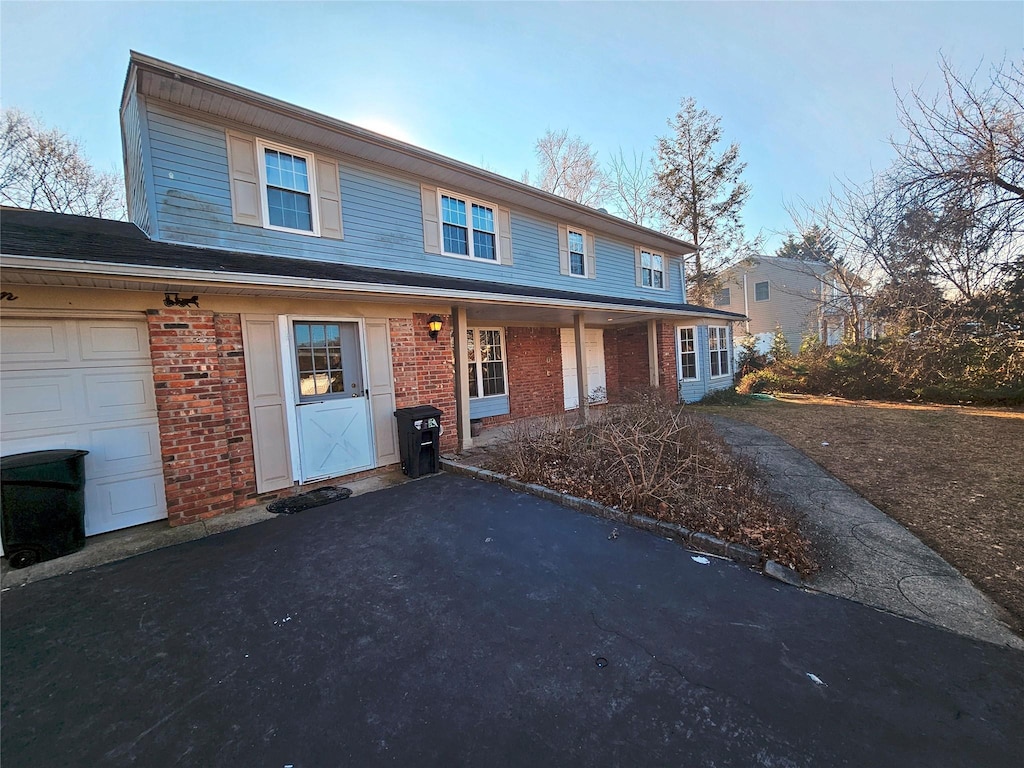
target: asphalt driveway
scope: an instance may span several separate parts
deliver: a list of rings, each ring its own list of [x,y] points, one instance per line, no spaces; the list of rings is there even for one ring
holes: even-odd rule
[[[2,593],[0,758],[4,765],[276,766],[397,765],[734,765],[809,766],[832,765],[1017,765],[1024,746],[1024,654],[918,624],[845,600],[788,587],[726,561],[697,562],[693,553],[652,535],[613,525],[495,485],[442,475]]]

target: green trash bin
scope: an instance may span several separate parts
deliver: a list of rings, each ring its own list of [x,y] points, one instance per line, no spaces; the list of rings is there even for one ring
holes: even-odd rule
[[[49,450],[18,454],[0,458],[0,522],[4,551],[12,568],[19,568],[62,556],[81,549],[85,542],[84,522],[85,450]]]

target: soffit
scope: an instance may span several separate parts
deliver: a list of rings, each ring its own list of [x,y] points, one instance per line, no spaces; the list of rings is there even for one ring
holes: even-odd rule
[[[574,225],[673,255],[685,255],[696,250],[691,244],[633,224],[617,217],[566,200],[520,183],[429,151],[189,70],[133,52],[126,87],[135,82],[139,92],[148,98],[207,115],[222,121],[245,125],[255,131],[323,148],[331,152],[389,168],[520,210],[529,210],[548,218]]]

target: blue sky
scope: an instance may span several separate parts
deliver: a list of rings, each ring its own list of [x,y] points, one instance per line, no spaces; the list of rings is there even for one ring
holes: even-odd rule
[[[887,137],[898,131],[893,86],[934,89],[939,81],[937,61],[940,50],[966,71],[1021,53],[1024,46],[1024,2],[809,3],[605,3],[95,2],[57,3],[3,1],[0,5],[0,101],[35,114],[82,140],[91,159],[104,170],[121,166],[117,112],[130,48],[376,130],[514,178],[534,166],[533,144],[548,129],[566,129],[590,142],[605,159],[619,149],[648,153],[685,95],[721,118],[727,140],[739,142],[753,192],[743,215],[749,235],[763,230],[772,246],[791,224],[785,203],[820,198],[837,177],[864,180],[891,160]]]

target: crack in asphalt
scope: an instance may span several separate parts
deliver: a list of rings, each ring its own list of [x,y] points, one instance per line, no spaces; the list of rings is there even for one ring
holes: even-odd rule
[[[634,638],[627,635],[619,630],[603,627],[597,620],[593,611],[590,611],[591,618],[593,623],[596,628],[603,632],[615,635],[639,648],[652,658],[655,662],[672,670],[685,682],[691,686],[695,686],[714,693],[719,693],[716,689],[710,686],[692,680],[678,667],[672,663],[661,660],[642,643]]]

